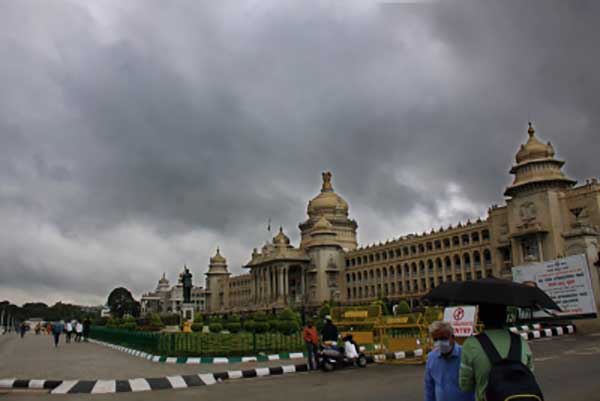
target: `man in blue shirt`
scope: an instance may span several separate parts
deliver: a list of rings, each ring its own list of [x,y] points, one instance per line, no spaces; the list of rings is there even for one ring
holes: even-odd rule
[[[436,321],[430,325],[429,330],[431,336],[434,342],[434,350],[429,353],[425,370],[425,401],[475,401],[474,392],[464,392],[460,389],[458,380],[461,360],[461,346],[455,343],[452,326],[448,322],[442,321]]]

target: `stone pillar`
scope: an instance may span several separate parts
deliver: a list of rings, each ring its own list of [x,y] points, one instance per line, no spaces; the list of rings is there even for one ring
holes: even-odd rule
[[[305,272],[303,268],[301,267],[300,266],[301,282],[301,293],[302,299],[305,299],[306,297],[306,289],[305,276]]]
[[[277,276],[279,284],[279,291],[277,294],[277,296],[282,299],[285,294],[284,295],[285,288],[283,285],[283,270],[284,269],[280,268],[277,273]]]

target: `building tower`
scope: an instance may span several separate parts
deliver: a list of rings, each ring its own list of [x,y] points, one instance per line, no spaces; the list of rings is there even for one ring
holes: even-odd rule
[[[209,268],[206,274],[206,310],[210,313],[215,313],[228,308],[228,283],[230,274],[227,268],[227,261],[220,253],[219,247],[217,249],[216,254],[210,258]]]
[[[574,181],[565,176],[561,169],[565,162],[555,158],[555,152],[551,143],[544,144],[536,138],[533,126],[529,123],[528,133],[529,137],[527,143],[523,144],[516,155],[516,163],[509,172],[515,176],[513,182],[506,190],[508,214],[508,231],[510,235],[512,258],[516,265],[543,261],[557,257],[564,248],[564,240],[560,233],[568,224],[563,213],[559,213],[563,205],[564,194],[575,185]]]
[[[307,271],[307,298],[314,304],[319,304],[327,300],[343,301],[344,294],[342,290],[343,284],[343,277],[344,255],[346,251],[356,249],[357,245],[356,233],[357,223],[348,217],[348,203],[334,191],[331,181],[332,176],[331,172],[323,172],[322,176],[323,180],[321,191],[316,197],[309,201],[307,211],[308,219],[299,225],[301,232],[301,242],[300,246],[307,254],[311,261]]]

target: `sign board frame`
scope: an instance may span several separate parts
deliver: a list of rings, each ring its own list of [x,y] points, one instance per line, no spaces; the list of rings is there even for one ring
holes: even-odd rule
[[[470,305],[462,305],[460,306],[456,306],[446,307],[444,310],[443,320],[451,324],[454,330],[454,337],[469,337],[476,334],[476,330],[478,315],[478,307]]]
[[[554,316],[543,311],[535,311],[532,317],[539,318],[561,317],[559,318],[579,318],[597,317],[598,313],[592,285],[588,261],[585,253],[528,265],[516,266],[512,268],[513,282],[525,283],[536,286],[548,294],[559,306],[564,311],[555,313]]]

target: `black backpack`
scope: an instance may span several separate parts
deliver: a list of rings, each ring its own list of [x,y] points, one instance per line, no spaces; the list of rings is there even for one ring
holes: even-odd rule
[[[489,337],[484,333],[475,336],[490,360],[492,367],[489,374],[488,383],[485,394],[487,401],[544,401],[543,395],[538,385],[532,372],[521,362],[521,338],[516,334],[510,332],[510,346],[507,358],[503,359],[498,352]]]

